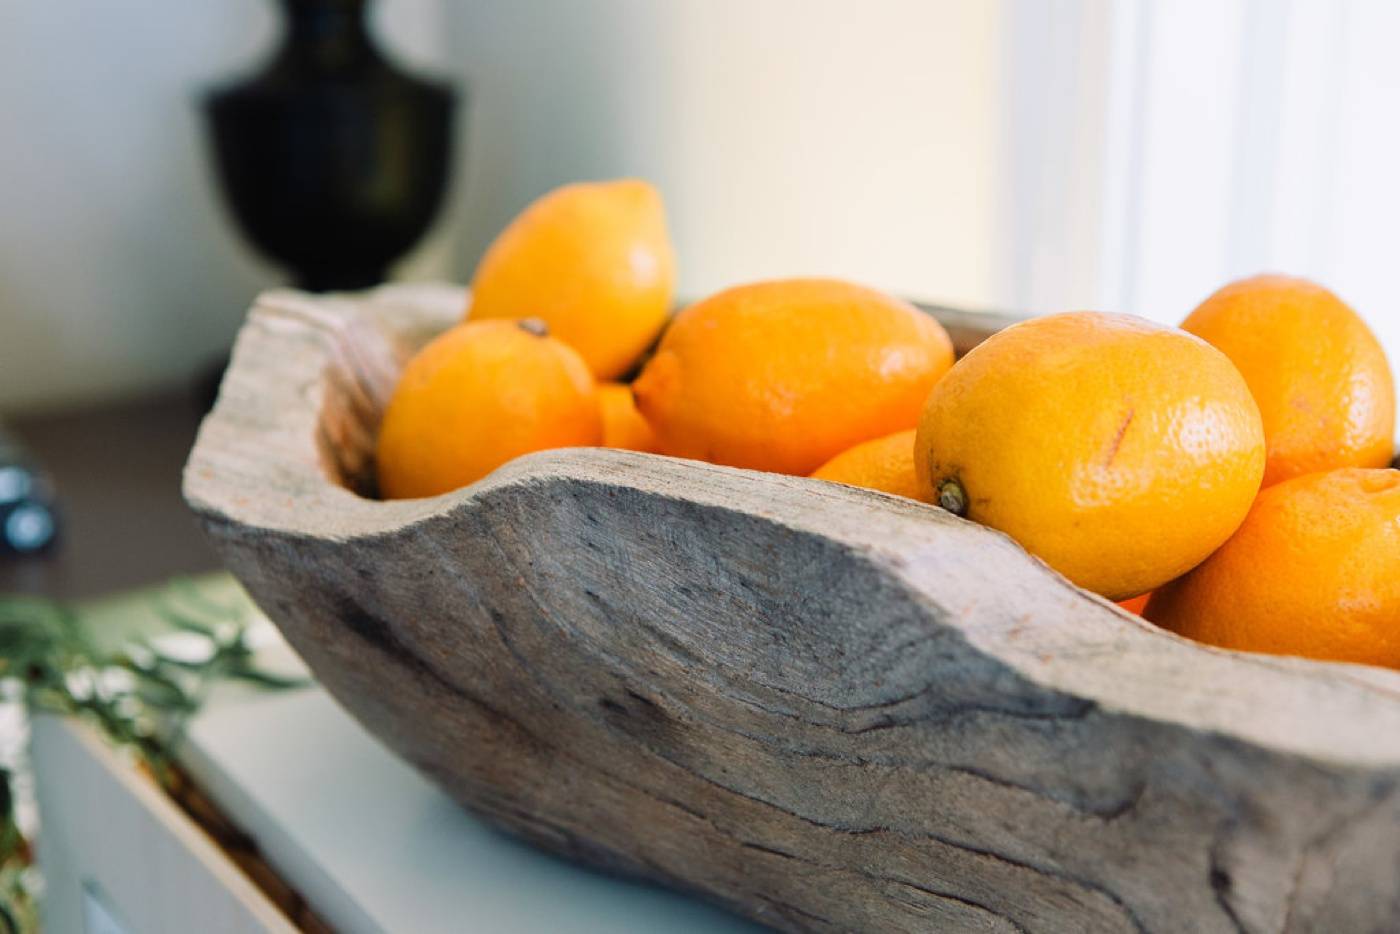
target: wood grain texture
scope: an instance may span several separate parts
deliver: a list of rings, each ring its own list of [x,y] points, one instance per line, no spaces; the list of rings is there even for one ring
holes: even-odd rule
[[[799,931],[1387,931],[1400,929],[1400,676],[1383,670],[1223,652],[1182,641],[1074,587],[1001,535],[916,503],[844,486],[630,453],[585,449],[532,454],[464,490],[433,499],[384,503],[361,497],[376,418],[404,358],[462,307],[460,293],[385,290],[357,300],[271,293],[259,301],[243,331],[218,406],[205,424],[186,471],[185,492],[228,564],[334,695],[377,736],[484,819],[572,859],[685,887],[780,929]]]

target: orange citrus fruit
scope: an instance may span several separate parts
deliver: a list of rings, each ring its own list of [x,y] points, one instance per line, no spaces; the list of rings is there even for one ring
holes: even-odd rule
[[[1381,345],[1359,316],[1331,291],[1303,279],[1268,274],[1230,283],[1205,300],[1182,324],[1183,329],[1203,338],[1226,354],[1241,372],[1260,408],[1268,452],[1264,486],[1302,474],[1344,466],[1385,467],[1393,455],[1395,399],[1392,377]]]
[[[1141,616],[1145,608],[1150,597],[1150,592],[1118,602],[1117,605],[1128,612]]]
[[[662,453],[748,468],[804,475],[857,443],[914,427],[927,392],[952,364],[953,350],[947,334],[935,320],[906,303],[869,288],[827,278],[766,281],[728,289],[687,308],[676,317],[633,386],[640,411],[656,431]]]
[[[601,438],[601,421],[593,378],[577,353],[562,342],[546,335],[541,321],[503,321],[466,322],[431,341],[407,364],[384,414],[378,438],[377,467],[380,492],[386,498],[422,497],[442,493],[471,483],[517,456],[548,448],[597,445]]]
[[[1227,539],[1243,519],[1261,482],[1265,446],[1259,412],[1240,374],[1224,355],[1196,337],[1131,316],[1083,312],[1032,319],[995,334],[966,355],[932,391],[919,426],[914,455],[921,497],[1005,533],[1078,585],[1117,601],[1145,592],[1189,570]]]
[[[918,498],[918,490],[913,461],[914,429],[908,429],[884,437],[861,443],[835,456],[810,475],[814,478],[843,483],[912,498]]]
[[[1296,477],[1266,489],[1258,497],[1246,520],[1230,540],[1191,573],[1153,593],[1146,618],[1189,638],[1234,649],[1400,667],[1400,470],[1346,468]]]
[[[483,255],[473,278],[468,316],[470,320],[537,317],[547,322],[552,334],[577,349],[599,380],[616,378],[628,370],[657,337],[668,317],[672,300],[675,262],[660,194],[644,180],[626,180],[570,184],[550,192],[530,205],[502,231]]]
[[[650,426],[637,410],[631,387],[625,383],[607,382],[598,385],[598,395],[602,420],[602,445],[609,448],[655,453],[657,449],[655,434]]]

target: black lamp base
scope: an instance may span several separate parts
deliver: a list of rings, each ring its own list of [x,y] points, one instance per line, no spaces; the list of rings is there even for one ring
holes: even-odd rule
[[[391,262],[405,254],[427,230],[443,199],[449,174],[454,98],[451,87],[404,73],[379,53],[365,24],[366,0],[282,0],[288,28],[283,45],[259,75],[209,94],[205,106],[217,170],[229,209],[247,238],[262,252],[289,269],[300,286],[312,291],[357,290],[380,282]]]

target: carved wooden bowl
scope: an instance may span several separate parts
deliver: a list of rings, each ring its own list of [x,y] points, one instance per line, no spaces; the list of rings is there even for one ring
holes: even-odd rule
[[[1400,675],[1375,669],[1217,651],[1172,636],[1071,585],[1003,536],[918,503],[833,484],[624,452],[580,449],[529,455],[464,490],[428,500],[381,502],[362,496],[378,415],[408,354],[458,315],[461,291],[393,288],[358,297],[263,296],[245,324],[217,407],[204,424],[186,471],[185,492],[230,567],[335,697],[381,740],[486,821],[572,859],[681,886],[779,929],[825,931],[1400,931]]]

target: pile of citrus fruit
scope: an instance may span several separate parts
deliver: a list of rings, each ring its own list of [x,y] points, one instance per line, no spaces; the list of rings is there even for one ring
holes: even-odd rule
[[[895,297],[828,278],[766,281],[726,289],[670,316],[676,267],[660,195],[644,181],[566,185],[533,203],[498,236],[478,266],[464,323],[439,336],[410,361],[383,418],[377,456],[379,486],[385,497],[429,497],[469,484],[519,455],[548,448],[600,445],[840,482],[920,501],[1004,532],[1074,583],[1133,609],[1155,623],[1198,640],[1232,648],[1400,667],[1400,471],[1392,469],[1395,390],[1384,352],[1361,318],[1330,291],[1300,279],[1266,275],[1230,284],[1199,305],[1177,330],[1125,315],[1077,311],[1032,319],[995,334],[956,362],[949,337],[935,320]]]

